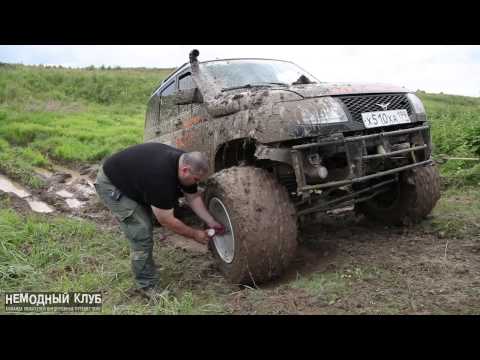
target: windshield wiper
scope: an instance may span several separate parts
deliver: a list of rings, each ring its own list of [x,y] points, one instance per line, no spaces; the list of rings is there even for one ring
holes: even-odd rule
[[[222,88],[221,92],[232,90],[240,89],[245,88],[262,87],[267,87],[271,86],[267,84],[262,85],[258,84],[247,84],[243,85],[233,87],[223,88]]]
[[[244,88],[263,87],[270,87],[273,85],[289,86],[289,85],[284,83],[270,82],[263,82],[265,83],[253,84],[247,84],[239,86],[224,88],[222,88],[221,92],[232,90],[240,89]]]
[[[289,85],[285,83],[277,82],[269,82],[265,84],[270,84],[275,85],[284,86],[288,87]]]

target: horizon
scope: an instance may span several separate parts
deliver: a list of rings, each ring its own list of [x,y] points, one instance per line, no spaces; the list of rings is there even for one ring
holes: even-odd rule
[[[480,94],[480,46],[438,45],[332,45],[316,46],[286,45],[282,46],[270,45],[261,46],[200,45],[127,45],[123,46],[111,45],[60,45],[56,46],[44,45],[0,45],[0,62],[15,65],[57,67],[72,69],[100,68],[143,69],[151,70],[160,69],[175,69],[188,61],[188,53],[195,48],[200,50],[200,61],[231,58],[273,58],[292,61],[324,82],[385,83],[403,86],[413,91],[423,91],[433,94],[445,94],[478,98]]]
[[[155,71],[156,70],[171,70],[173,73],[178,68],[152,67],[144,67],[140,66],[136,67],[128,67],[104,65],[97,66],[91,65],[80,67],[65,66],[61,65],[41,64],[34,64],[12,63],[0,62],[0,64],[14,65],[30,67],[49,68],[63,70],[61,69],[74,70],[82,70],[89,71],[92,67],[96,70],[105,71],[130,70],[138,69]],[[427,94],[436,95],[442,95],[463,97],[472,98],[480,98],[480,96],[472,96],[468,95],[452,94],[444,92],[433,92],[427,91],[423,89],[408,89],[417,92],[422,92]],[[355,83],[354,81],[349,83]]]

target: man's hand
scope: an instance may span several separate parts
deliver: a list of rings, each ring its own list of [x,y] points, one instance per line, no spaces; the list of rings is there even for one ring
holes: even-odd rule
[[[225,233],[225,227],[221,224],[215,221],[208,223],[208,226],[213,229],[215,230],[215,234],[222,235]]]
[[[206,231],[204,230],[196,230],[194,240],[200,243],[205,245],[208,244],[208,243],[210,239],[208,236]]]

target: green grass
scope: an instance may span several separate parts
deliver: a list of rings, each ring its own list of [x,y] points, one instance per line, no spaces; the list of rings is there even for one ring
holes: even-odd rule
[[[36,150],[29,148],[13,147],[8,142],[1,138],[0,139],[0,172],[6,173],[12,178],[31,188],[36,189],[42,188],[46,185],[44,181],[35,175],[34,170],[34,166],[47,166],[48,162],[43,154],[42,154]]]
[[[155,86],[159,84],[162,79],[174,69],[154,69],[138,68],[114,69],[96,68],[78,69],[56,68],[40,66],[28,66],[9,64],[0,64],[0,103],[11,103],[23,108],[30,106],[34,103],[54,101],[61,104],[76,102],[95,103],[104,105],[121,104],[140,104],[148,98]]]
[[[433,153],[434,158],[439,158],[443,155],[450,157],[461,157],[480,158],[480,98],[448,95],[426,94],[419,91],[418,95],[424,103],[427,113],[428,118],[431,123],[432,133],[432,138],[434,146]],[[480,185],[480,162],[459,160],[450,160],[440,166],[441,173],[446,183],[454,186],[471,185]]]
[[[296,280],[295,282],[291,284],[291,287],[298,288],[306,290],[308,294],[330,305],[334,303],[338,298],[345,294],[348,290],[347,286],[348,286],[347,276],[351,274],[343,274],[336,272],[319,272],[313,274],[310,276]]]
[[[9,198],[0,194],[0,231],[1,235],[0,250],[0,292],[16,291],[91,292],[102,292],[104,301],[102,308],[102,314],[197,314],[223,311],[222,305],[212,300],[212,294],[199,291],[195,294],[190,291],[179,291],[174,288],[178,294],[170,295],[158,304],[150,304],[140,299],[127,297],[126,292],[134,285],[130,267],[128,241],[117,232],[100,229],[97,224],[90,221],[71,219],[64,216],[52,217],[36,214],[22,215],[12,210]],[[178,267],[173,257],[165,253],[167,250],[159,249],[155,256],[169,273],[173,273]],[[0,311],[5,311],[1,306]]]
[[[35,188],[42,187],[42,182],[33,173],[33,166],[50,168],[53,163],[59,163],[73,167],[81,164],[98,162],[115,152],[128,146],[142,142],[145,111],[147,101],[152,91],[172,69],[72,69],[0,64],[0,166],[0,171],[25,185]]]
[[[440,234],[444,237],[457,238],[472,238],[476,236],[480,233],[480,190],[476,187],[465,187],[457,188],[451,187],[444,191],[441,198],[434,209],[431,218],[421,224],[428,230],[432,230]]]

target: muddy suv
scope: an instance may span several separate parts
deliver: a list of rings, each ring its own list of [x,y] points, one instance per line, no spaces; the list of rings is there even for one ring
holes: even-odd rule
[[[297,246],[297,233],[305,218],[316,213],[353,205],[356,211],[386,224],[401,224],[417,222],[430,213],[439,198],[439,175],[431,157],[431,136],[423,104],[416,95],[401,87],[378,84],[342,84],[322,82],[291,62],[263,59],[233,59],[198,62],[199,51],[190,52],[190,60],[165,79],[149,99],[145,123],[145,141],[156,141],[189,151],[204,151],[210,158],[211,171],[204,195],[209,210],[228,230],[225,235],[214,237],[212,251],[223,274],[234,283],[258,284],[281,274],[294,256]]]

